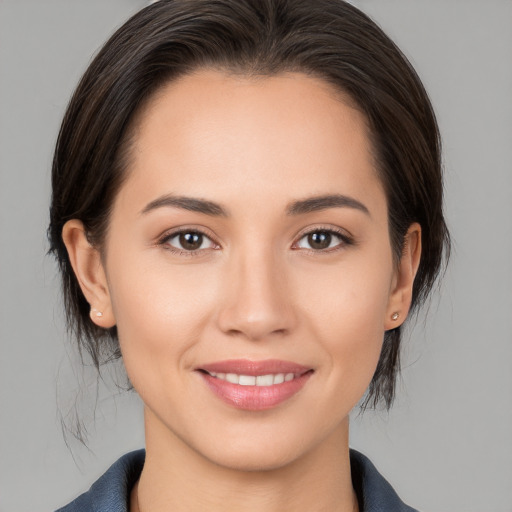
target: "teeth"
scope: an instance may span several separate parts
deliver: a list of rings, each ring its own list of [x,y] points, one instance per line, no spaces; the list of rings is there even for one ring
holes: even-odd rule
[[[226,381],[231,382],[229,383],[238,384],[239,382],[239,376],[235,374],[229,373],[227,374],[226,375]]]
[[[239,385],[246,386],[252,386],[256,385],[256,377],[254,376],[250,376],[240,375],[239,378]]]
[[[235,384],[246,386],[270,386],[293,380],[295,377],[295,373],[287,373],[271,374],[259,376],[253,376],[241,375],[230,373],[223,373],[209,372],[210,376]]]
[[[256,379],[256,385],[259,386],[269,386],[273,385],[274,381],[274,376],[270,374],[271,375],[257,376]]]
[[[274,384],[278,384],[283,383],[285,379],[285,375],[283,374],[278,374],[274,376]]]

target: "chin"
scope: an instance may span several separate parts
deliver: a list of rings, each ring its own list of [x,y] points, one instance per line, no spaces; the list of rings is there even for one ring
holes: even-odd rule
[[[261,432],[259,435],[250,429],[241,435],[221,437],[217,440],[226,439],[225,442],[210,443],[206,446],[204,445],[197,451],[204,457],[216,465],[232,470],[243,472],[263,472],[277,470],[292,465],[297,461],[306,457],[313,449],[316,444],[315,439],[306,439],[304,435],[284,435],[280,433]]]
[[[258,447],[254,447],[255,449],[238,452],[223,453],[221,456],[210,458],[210,462],[225,469],[240,472],[267,472],[281,469],[294,463],[298,457],[288,453],[278,453],[265,450]]]

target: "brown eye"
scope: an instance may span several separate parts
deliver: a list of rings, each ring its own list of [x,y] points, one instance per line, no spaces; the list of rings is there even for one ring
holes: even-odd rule
[[[307,235],[308,242],[311,248],[316,249],[325,249],[329,247],[331,243],[332,235],[327,232],[317,232]]]
[[[318,231],[313,231],[303,236],[297,244],[299,248],[319,251],[337,247],[349,242],[341,235],[333,231],[325,230],[316,230]]]
[[[184,249],[189,250],[196,250],[200,248],[202,244],[203,240],[203,236],[198,233],[181,233],[178,238],[179,238],[179,242]]]
[[[168,237],[165,241],[165,243],[178,250],[191,252],[214,247],[213,243],[205,234],[195,231],[184,231],[182,232],[176,233]]]

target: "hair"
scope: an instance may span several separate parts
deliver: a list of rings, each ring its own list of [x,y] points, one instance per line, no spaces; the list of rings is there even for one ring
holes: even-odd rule
[[[98,53],[81,79],[67,109],[57,141],[52,168],[52,198],[49,230],[50,250],[57,258],[61,274],[68,329],[78,343],[80,353],[87,352],[98,370],[103,363],[121,357],[116,328],[101,329],[89,319],[90,307],[80,289],[62,239],[62,228],[70,218],[83,221],[89,241],[100,249],[105,241],[112,204],[126,174],[132,127],[137,114],[163,85],[197,69],[208,68],[250,76],[272,76],[286,72],[299,72],[322,79],[346,96],[366,116],[377,172],[387,195],[391,247],[396,261],[402,252],[406,233],[411,223],[418,222],[422,229],[422,254],[413,289],[412,311],[425,301],[443,267],[443,254],[449,255],[450,241],[442,210],[443,193],[440,136],[433,109],[419,77],[400,50],[369,17],[343,0],[160,0],[137,13],[118,29]],[[379,362],[362,406],[376,406],[381,400],[389,409],[395,394],[396,378],[400,368],[401,326],[386,332]]]

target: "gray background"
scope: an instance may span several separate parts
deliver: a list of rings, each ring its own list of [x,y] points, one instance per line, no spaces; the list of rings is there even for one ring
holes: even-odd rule
[[[512,512],[512,4],[511,0],[358,0],[354,3],[374,17],[412,60],[430,93],[439,118],[445,149],[447,216],[455,242],[453,258],[440,292],[432,302],[426,323],[421,318],[405,348],[404,368],[398,401],[390,414],[379,412],[353,418],[352,444],[370,456],[407,502],[427,512]],[[107,377],[96,395],[96,380],[90,368],[81,370],[65,335],[54,262],[45,255],[51,155],[60,120],[71,91],[96,49],[122,20],[149,2],[138,0],[0,0],[0,450],[0,512],[28,512],[51,510],[65,503],[87,488],[121,453],[144,445],[140,402],[134,393],[121,393]],[[89,450],[70,438],[68,449],[62,437],[59,415],[73,415],[75,398],[81,392],[77,403],[90,431]]]

